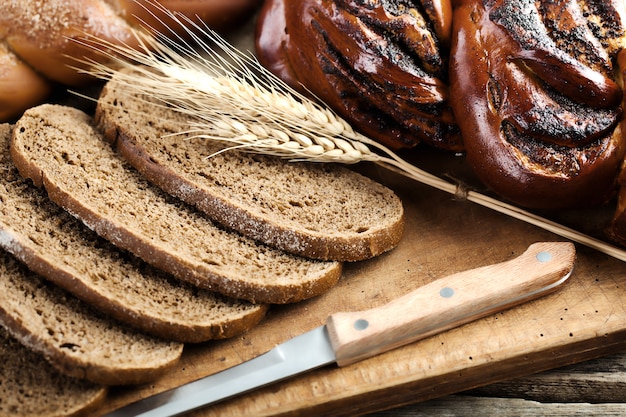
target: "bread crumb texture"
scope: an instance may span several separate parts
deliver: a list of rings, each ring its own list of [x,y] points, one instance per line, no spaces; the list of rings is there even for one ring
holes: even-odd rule
[[[401,200],[387,187],[338,164],[302,162],[290,162],[276,157],[233,151],[220,152],[225,145],[209,139],[193,138],[191,134],[180,134],[194,130],[196,120],[158,104],[155,99],[134,94],[114,79],[109,82],[99,98],[96,118],[111,141],[117,141],[125,157],[150,180],[172,194],[200,208],[215,220],[246,235],[287,251],[305,256],[343,261],[355,261],[376,256],[395,247],[401,238],[404,225],[404,212]]]
[[[216,338],[230,337],[256,324],[264,315],[266,307],[225,297],[184,283],[146,264],[127,252],[118,249],[79,222],[60,207],[49,200],[45,192],[20,176],[9,156],[9,125],[0,126],[0,169],[4,173],[0,179],[0,246],[16,256],[40,274],[109,314],[152,334],[184,342],[198,342]]]
[[[35,177],[40,171],[48,182],[46,187],[51,198],[84,222],[99,234],[113,243],[134,253],[148,262],[194,284],[233,297],[261,303],[280,303],[297,301],[319,294],[335,284],[340,275],[341,264],[334,262],[321,262],[294,256],[258,243],[253,240],[218,227],[203,214],[152,185],[142,175],[121,159],[95,128],[86,114],[73,108],[54,105],[43,105],[28,110],[15,126],[11,152],[20,156],[15,161],[21,173]]]
[[[44,354],[51,364],[66,374],[104,384],[125,384],[148,380],[177,362],[182,352],[182,344],[150,337],[101,315],[89,306],[52,284],[32,273],[5,252],[0,252],[0,320],[10,333],[33,351]]]
[[[0,417],[53,417],[83,415],[91,408],[102,402],[106,394],[106,388],[86,381],[62,375],[39,355],[27,349],[0,327],[0,381]]]

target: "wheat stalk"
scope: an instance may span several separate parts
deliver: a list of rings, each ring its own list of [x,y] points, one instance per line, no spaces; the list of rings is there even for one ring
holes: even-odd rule
[[[311,100],[292,89],[262,66],[251,53],[242,53],[212,30],[180,14],[166,10],[156,3],[151,3],[186,30],[187,36],[181,37],[173,31],[163,34],[148,27],[148,32],[136,31],[141,46],[139,50],[94,39],[84,45],[106,51],[113,65],[89,60],[88,74],[104,79],[115,78],[130,90],[157,99],[163,104],[189,116],[192,121],[186,130],[178,133],[230,144],[222,152],[232,149],[282,157],[294,161],[305,161],[352,164],[367,161],[372,162],[419,182],[533,225],[626,262],[626,251],[610,244],[491,197],[461,187],[429,173],[405,161],[388,148],[353,130],[347,122],[322,104]]]

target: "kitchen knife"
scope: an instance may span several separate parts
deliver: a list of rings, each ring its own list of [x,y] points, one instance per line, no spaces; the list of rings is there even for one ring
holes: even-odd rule
[[[175,416],[293,376],[314,369],[334,363],[344,366],[475,320],[554,291],[570,277],[575,261],[574,244],[567,242],[542,242],[533,244],[519,257],[504,262],[457,273],[438,279],[384,305],[363,311],[332,314],[324,325],[285,342],[258,357],[223,371],[131,404],[110,413],[107,417],[127,417],[131,416],[154,417]]]

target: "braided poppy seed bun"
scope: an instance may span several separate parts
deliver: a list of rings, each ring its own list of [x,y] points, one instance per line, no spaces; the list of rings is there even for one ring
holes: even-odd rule
[[[323,101],[364,134],[395,149],[412,147],[422,141],[446,149],[459,150],[463,147],[458,128],[448,104],[447,63],[452,14],[449,0],[424,0],[417,2],[398,0],[347,2],[332,0],[305,0],[299,1],[269,0],[264,3],[257,25],[256,52],[261,63],[293,87],[303,92],[309,92]]]
[[[619,1],[584,1],[536,2],[532,0],[466,0],[460,2],[454,13],[453,42],[450,69],[451,89],[456,97],[451,102],[464,138],[468,161],[481,180],[499,195],[521,206],[544,209],[553,209],[599,205],[614,195],[618,172],[626,150],[622,130],[623,113],[619,69],[614,67],[617,54],[625,45],[623,3]]]

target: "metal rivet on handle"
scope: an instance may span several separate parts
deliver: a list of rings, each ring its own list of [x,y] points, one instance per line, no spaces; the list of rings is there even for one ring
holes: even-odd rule
[[[441,297],[447,298],[451,298],[454,294],[455,293],[454,289],[453,289],[449,287],[444,287],[446,288],[442,288],[439,293]]]
[[[364,330],[369,326],[369,322],[367,320],[363,319],[359,319],[354,322],[354,328],[359,331]]]
[[[552,255],[550,252],[542,251],[543,252],[539,252],[536,256],[536,258],[538,261],[543,263],[548,262],[552,259]]]

